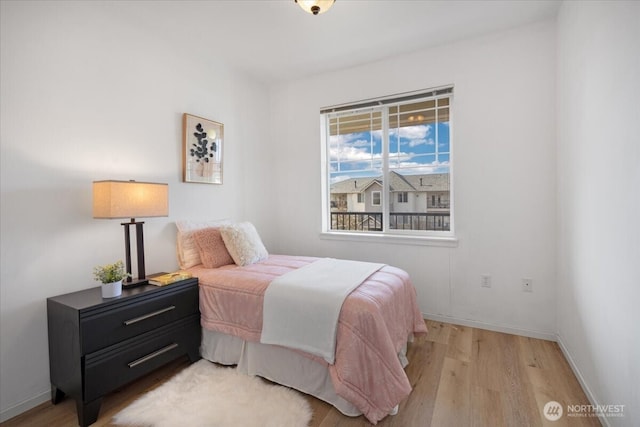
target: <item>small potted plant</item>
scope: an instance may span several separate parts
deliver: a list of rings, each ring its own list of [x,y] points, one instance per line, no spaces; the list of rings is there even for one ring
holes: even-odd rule
[[[130,276],[130,274],[126,272],[122,261],[115,262],[117,263],[94,267],[94,276],[96,280],[101,282],[102,296],[104,298],[112,298],[121,295],[122,289],[122,280]]]

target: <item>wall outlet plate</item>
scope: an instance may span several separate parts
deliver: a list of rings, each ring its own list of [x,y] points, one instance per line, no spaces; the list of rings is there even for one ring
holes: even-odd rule
[[[490,288],[491,288],[491,276],[489,275],[481,275],[481,282],[480,280],[481,287]]]

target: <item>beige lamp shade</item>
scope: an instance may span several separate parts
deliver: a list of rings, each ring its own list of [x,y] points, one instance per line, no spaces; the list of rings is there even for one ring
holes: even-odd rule
[[[93,217],[110,219],[127,218],[159,217],[168,216],[168,184],[131,181],[123,181],[107,180],[107,181],[93,181]]]

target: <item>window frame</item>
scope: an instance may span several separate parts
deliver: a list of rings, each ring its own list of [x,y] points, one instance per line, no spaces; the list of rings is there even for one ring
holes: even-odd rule
[[[452,247],[457,245],[458,240],[455,234],[454,219],[455,211],[453,202],[454,198],[453,120],[454,114],[454,102],[453,86],[447,86],[448,93],[442,95],[430,96],[429,92],[434,93],[441,89],[433,89],[429,91],[420,91],[389,97],[365,101],[359,105],[368,104],[375,106],[385,99],[395,99],[404,95],[405,102],[391,102],[381,107],[383,126],[382,138],[383,152],[383,188],[380,194],[380,202],[385,220],[384,230],[378,231],[335,230],[331,228],[330,218],[331,212],[328,205],[331,196],[329,146],[329,112],[344,111],[357,111],[364,108],[349,108],[345,105],[321,109],[320,119],[321,123],[320,140],[321,144],[322,204],[322,220],[321,237],[325,239],[340,240],[375,241],[385,241],[391,243],[396,243]],[[423,230],[402,230],[389,228],[389,205],[388,200],[393,200],[393,195],[389,188],[389,173],[395,169],[389,168],[390,147],[389,132],[389,107],[415,102],[441,98],[449,98],[449,115],[448,119],[449,129],[448,151],[449,161],[448,167],[449,181],[449,230],[445,231]]]

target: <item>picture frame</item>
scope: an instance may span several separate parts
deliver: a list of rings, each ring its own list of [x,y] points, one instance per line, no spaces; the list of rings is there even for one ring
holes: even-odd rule
[[[218,122],[193,115],[184,113],[183,118],[183,182],[196,183],[223,184],[223,159],[222,155],[224,136],[224,125]]]

